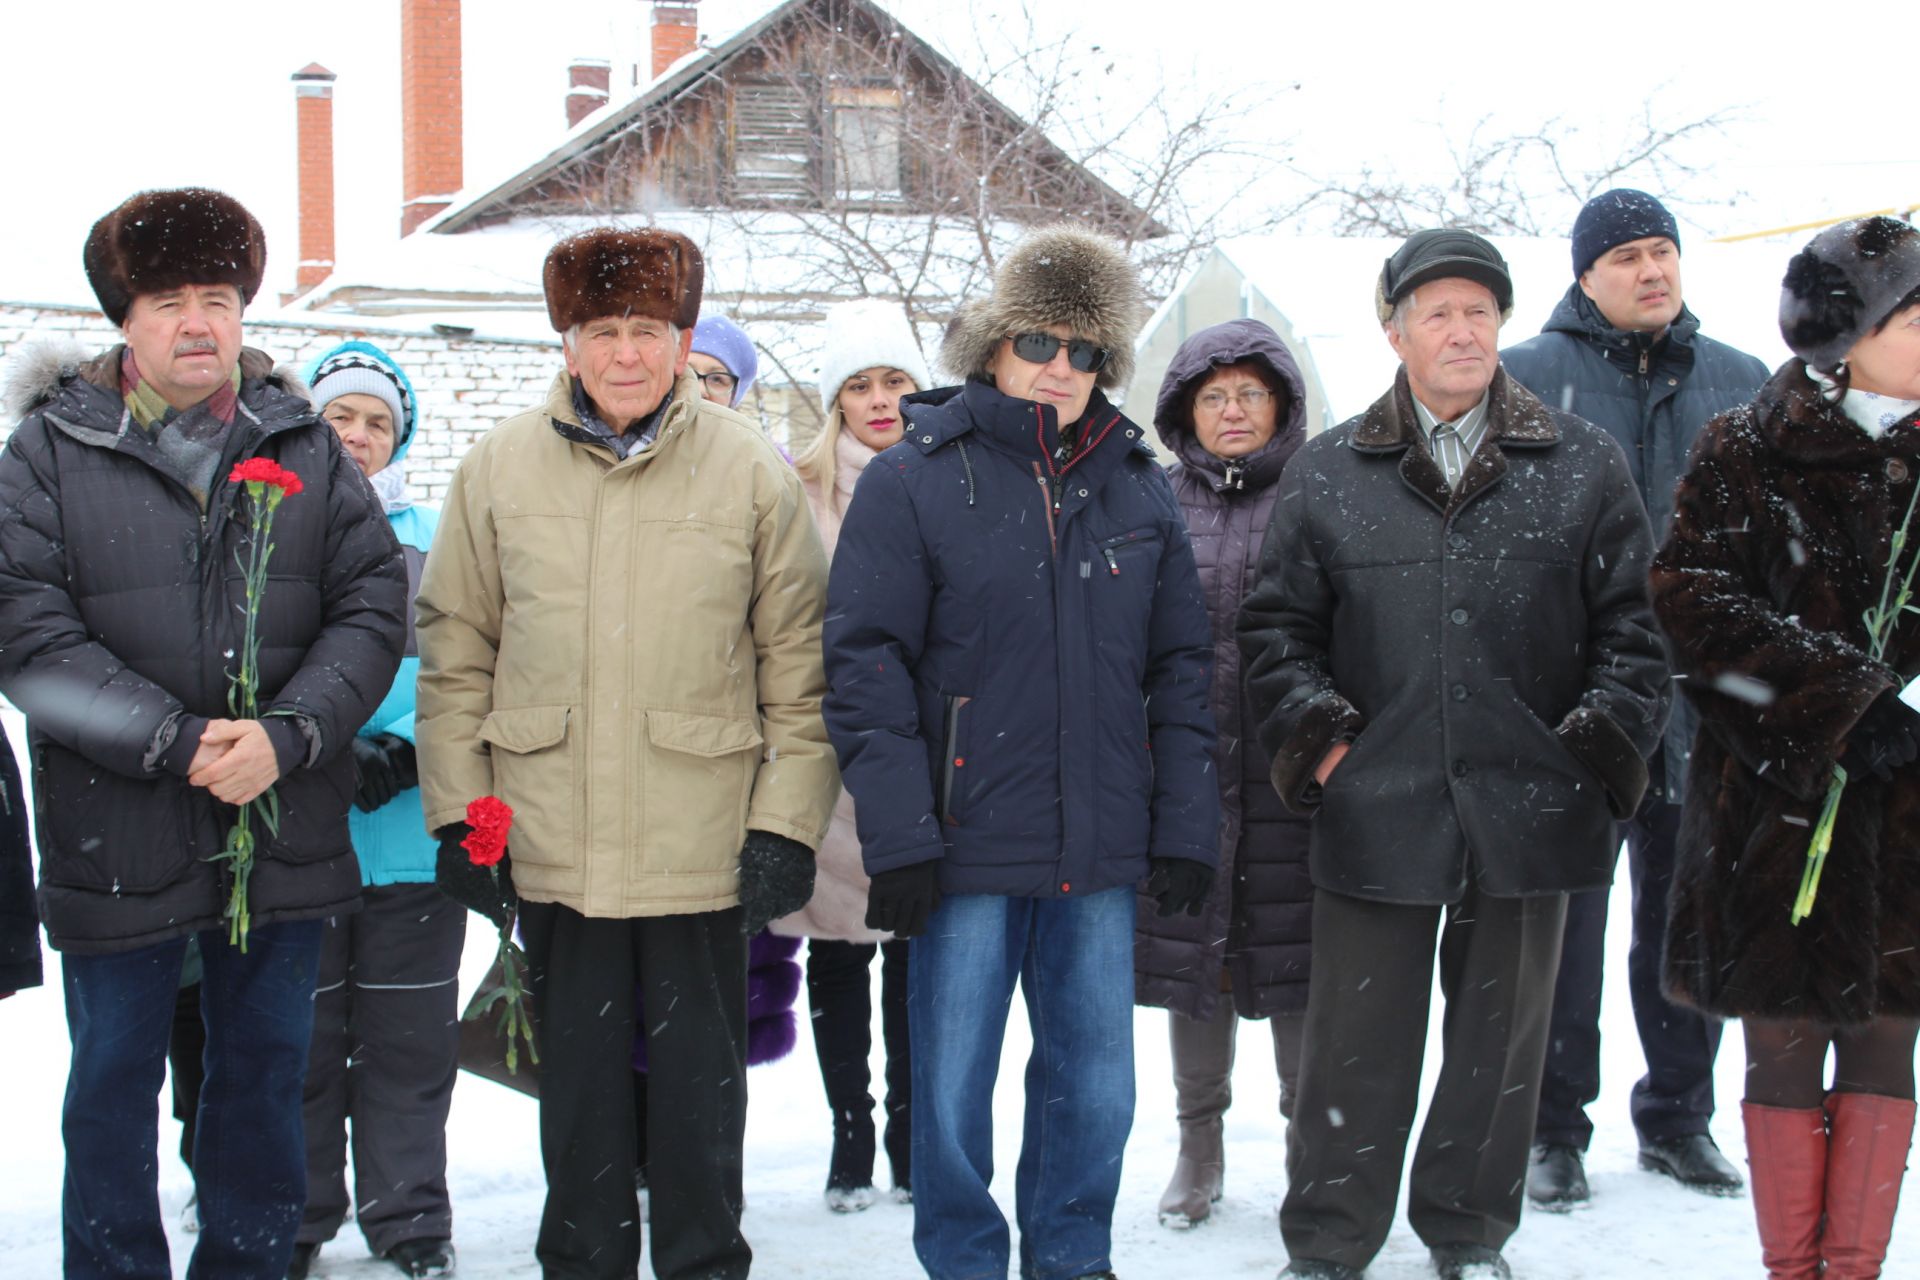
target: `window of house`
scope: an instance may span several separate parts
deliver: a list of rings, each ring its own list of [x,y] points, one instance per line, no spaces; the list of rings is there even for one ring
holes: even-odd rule
[[[830,90],[829,101],[833,150],[834,187],[836,196],[856,202],[898,200],[901,194],[901,94],[896,88],[838,88]]]
[[[784,204],[801,204],[811,195],[816,129],[808,95],[802,85],[784,80],[746,81],[734,86],[731,116],[731,180],[735,197]]]

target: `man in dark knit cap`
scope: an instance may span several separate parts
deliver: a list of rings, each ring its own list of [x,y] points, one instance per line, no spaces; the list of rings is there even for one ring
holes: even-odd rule
[[[1281,1221],[1292,1277],[1358,1277],[1388,1237],[1416,1107],[1436,950],[1446,1010],[1442,1066],[1413,1163],[1408,1215],[1443,1280],[1508,1276],[1501,1248],[1517,1227],[1567,894],[1606,886],[1613,870],[1615,820],[1636,810],[1667,709],[1668,680],[1648,605],[1651,534],[1621,448],[1601,431],[1543,404],[1500,369],[1495,344],[1513,295],[1505,263],[1491,244],[1466,231],[1417,232],[1385,264],[1377,286],[1378,315],[1403,366],[1391,390],[1360,416],[1304,445],[1287,468],[1240,629],[1248,692],[1281,801],[1314,820],[1309,865],[1316,891],[1305,1044]]]
[[[549,1189],[535,1253],[548,1276],[624,1278],[637,1274],[641,1239],[634,1109],[635,985],[644,999],[652,1274],[662,1280],[741,1280],[752,1257],[741,1230],[749,937],[810,899],[815,855],[837,797],[837,775],[820,712],[826,559],[796,474],[752,422],[706,399],[687,359],[702,293],[703,257],[683,234],[603,226],[559,241],[545,263],[545,298],[566,359],[543,406],[500,423],[463,458],[453,477],[416,603],[421,662],[415,728],[426,824],[440,836],[439,881],[451,896],[502,924],[517,910],[539,1022],[541,1150]],[[497,881],[462,851],[468,803],[493,794],[515,811]]]
[[[0,466],[0,689],[27,714],[37,796],[41,918],[61,959],[72,1054],[63,1115],[65,1269],[69,1277],[171,1275],[156,1191],[157,1099],[186,948],[197,937],[206,1043],[192,1162],[201,1227],[189,1275],[284,1276],[306,1196],[301,1101],[323,918],[358,909],[360,877],[346,822],[354,768],[346,746],[394,679],[404,643],[405,572],[399,548],[363,475],[298,387],[242,341],[241,313],[260,286],[266,251],[259,223],[233,198],[204,188],[139,192],[94,225],[83,254],[90,283],[125,342],[90,360],[28,354],[15,384],[27,403]],[[250,502],[229,472],[247,460],[270,460],[300,480],[273,520],[271,581],[255,600],[235,566],[247,559]],[[278,825],[263,831],[244,885],[251,923],[234,917],[234,864],[221,856],[241,807],[272,790]],[[259,718],[232,711],[229,686],[248,635],[259,637]]]
[[[1701,426],[1722,411],[1749,401],[1768,374],[1759,360],[1700,334],[1700,322],[1682,301],[1680,232],[1670,212],[1652,195],[1623,187],[1597,195],[1581,210],[1572,233],[1573,282],[1540,334],[1501,353],[1509,374],[1543,400],[1603,428],[1622,445],[1659,540],[1672,520],[1674,490]],[[1713,1066],[1720,1037],[1720,1022],[1670,1003],[1661,992],[1661,958],[1685,770],[1697,721],[1690,704],[1678,699],[1664,742],[1651,759],[1647,798],[1622,824],[1633,888],[1632,942],[1628,955],[1628,983],[1647,1070],[1631,1091],[1631,1115],[1639,1137],[1640,1165],[1704,1192],[1738,1194],[1742,1177],[1717,1149],[1708,1130],[1714,1107]],[[1600,1007],[1608,891],[1571,895],[1527,1189],[1534,1204],[1549,1210],[1568,1210],[1590,1198],[1582,1161],[1594,1128],[1585,1111],[1600,1091]]]

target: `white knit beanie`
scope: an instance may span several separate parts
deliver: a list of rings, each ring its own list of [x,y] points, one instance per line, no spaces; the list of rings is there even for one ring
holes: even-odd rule
[[[828,310],[825,320],[825,338],[817,381],[823,409],[829,410],[845,382],[854,375],[873,366],[900,369],[913,380],[917,391],[931,390],[933,384],[924,355],[900,305],[870,298],[836,305]]]

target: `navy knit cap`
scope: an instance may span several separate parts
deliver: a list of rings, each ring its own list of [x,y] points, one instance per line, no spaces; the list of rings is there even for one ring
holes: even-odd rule
[[[1572,234],[1572,254],[1573,272],[1576,279],[1585,273],[1600,256],[1621,243],[1651,237],[1666,237],[1680,248],[1680,238],[1676,221],[1663,204],[1654,196],[1635,189],[1617,188],[1602,193],[1589,200],[1576,218]]]

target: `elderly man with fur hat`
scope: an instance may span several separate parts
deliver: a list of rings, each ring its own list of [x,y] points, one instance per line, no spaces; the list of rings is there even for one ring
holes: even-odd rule
[[[640,1264],[633,1075],[635,985],[654,1016],[646,1026],[653,1275],[680,1280],[746,1277],[752,1255],[740,1232],[749,936],[809,899],[817,849],[838,791],[821,712],[820,632],[827,564],[798,480],[778,452],[748,419],[706,400],[687,360],[705,271],[699,249],[676,232],[606,227],[561,240],[545,261],[545,297],[566,361],[544,406],[501,423],[456,468],[416,604],[421,656],[416,731],[426,823],[440,838],[440,883],[453,897],[501,922],[518,910],[539,1021],[542,1150],[549,1191],[536,1251],[547,1276],[630,1278]],[[498,882],[461,851],[468,803],[495,795],[515,811]]]
[[[989,299],[964,309],[947,334],[941,360],[964,384],[904,400],[905,436],[865,466],[843,519],[829,586],[827,721],[855,809],[870,890],[867,925],[913,939],[909,971],[915,1248],[934,1280],[1008,1274],[1009,1229],[991,1193],[991,1103],[1014,985],[1023,989],[1036,1042],[1027,1077],[1027,1116],[1016,1183],[1020,1274],[1042,1280],[1111,1276],[1111,1217],[1133,1110],[1132,969],[1135,887],[1146,880],[1164,911],[1196,911],[1207,895],[1218,853],[1218,795],[1211,776],[1210,631],[1183,516],[1140,428],[1111,406],[1100,388],[1126,384],[1143,307],[1138,274],[1115,242],[1062,225],[1031,233],[1000,264]]]
[[[1669,683],[1647,596],[1651,533],[1623,449],[1603,431],[1545,406],[1499,368],[1495,341],[1513,300],[1507,268],[1494,246],[1470,232],[1434,229],[1414,234],[1385,263],[1376,292],[1381,325],[1402,366],[1392,388],[1360,416],[1304,445],[1288,465],[1239,630],[1250,698],[1281,801],[1313,821],[1308,860],[1316,891],[1305,1045],[1280,1223],[1294,1277],[1357,1278],[1385,1242],[1393,1217],[1417,1095],[1437,947],[1446,1012],[1443,1063],[1413,1164],[1408,1216],[1443,1280],[1508,1276],[1501,1248],[1518,1225],[1568,894],[1608,884],[1618,849],[1613,824],[1636,811],[1667,713]]]
[[[193,1162],[201,1227],[190,1273],[279,1277],[287,1269],[306,1194],[300,1108],[323,919],[359,908],[360,875],[347,827],[354,768],[348,744],[392,682],[404,642],[405,575],[399,548],[362,473],[294,380],[242,341],[241,314],[261,284],[266,251],[260,225],[231,197],[204,188],[139,192],[94,225],[83,256],[91,284],[125,343],[73,364],[45,360],[15,376],[26,411],[0,459],[0,686],[27,715],[36,776],[41,914],[62,962],[72,1053],[63,1124],[67,1161],[63,1217],[68,1276],[170,1274],[156,1191],[157,1101],[184,954],[197,936],[207,1041]],[[248,500],[231,470],[251,459],[268,459],[300,478],[275,515],[270,583],[258,607],[260,719],[233,718],[228,691],[247,625]],[[220,857],[237,810],[272,788],[279,824],[261,839],[246,883],[251,923],[230,928],[231,862]]]

